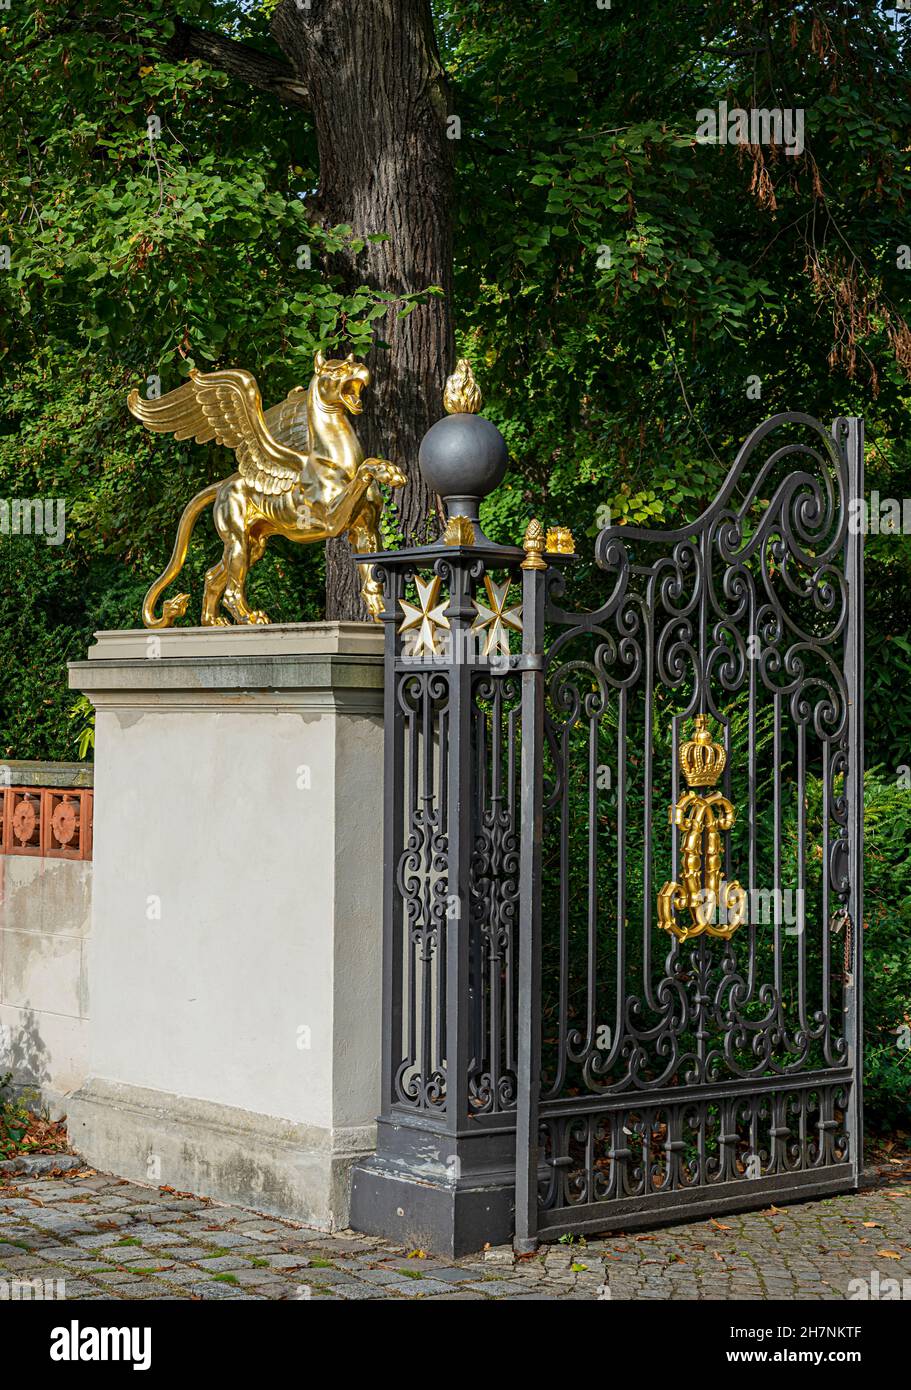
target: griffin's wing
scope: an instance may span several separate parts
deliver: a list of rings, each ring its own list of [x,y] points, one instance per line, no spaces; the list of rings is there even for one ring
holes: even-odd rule
[[[245,480],[267,495],[288,492],[299,479],[306,460],[302,454],[273,437],[264,417],[260,393],[254,377],[242,369],[230,369],[203,374],[194,369],[187,383],[157,399],[143,401],[135,390],[128,396],[128,406],[132,414],[154,432],[173,433],[177,439],[193,438],[200,444],[214,439],[235,451],[239,470]]]
[[[264,417],[268,429],[274,439],[304,455],[308,455],[310,446],[307,410],[307,388],[295,387],[285,399],[267,410]]]

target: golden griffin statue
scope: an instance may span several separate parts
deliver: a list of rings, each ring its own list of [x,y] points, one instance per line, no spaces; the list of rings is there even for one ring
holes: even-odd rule
[[[188,504],[180,519],[171,559],[146,594],[141,615],[146,628],[167,628],[185,613],[190,596],[182,593],[164,601],[161,616],[156,616],[156,604],[184,566],[193,526],[203,510],[211,504],[214,523],[223,544],[222,558],[206,573],[201,620],[203,625],[229,625],[224,609],[237,624],[265,624],[270,620],[263,612],[249,607],[245,590],[249,569],[263,554],[268,537],[278,534],[300,543],[320,542],[346,533],[356,553],[372,553],[383,548],[378,528],[384,500],[377,484],[402,487],[408,480],[400,468],[385,459],[365,458],[348,416],[362,413],[361,391],[370,384],[370,370],[351,355],[342,360],[328,360],[318,351],[309,388],[294,387],[284,401],[264,412],[255,377],[243,370],[191,371],[189,382],[157,399],[142,400],[135,389],[128,396],[129,410],[151,430],[202,443],[213,440],[235,450],[238,472],[201,490]],[[383,605],[381,586],[373,580],[370,565],[360,565],[363,599],[373,619],[379,621]]]
[[[704,796],[692,788],[713,787],[725,768],[726,754],[723,746],[712,740],[705,715],[699,714],[694,719],[695,729],[693,738],[679,746],[679,762],[689,788],[669,810],[669,823],[681,830],[682,884],[667,882],[660,890],[657,903],[658,925],[683,941],[705,933],[728,940],[745,919],[747,896],[739,882],[724,882],[722,878],[722,852],[721,831],[730,831],[736,816],[734,805],[720,792],[714,789]],[[675,914],[689,910],[689,921],[679,922]],[[722,908],[727,921],[716,921]]]

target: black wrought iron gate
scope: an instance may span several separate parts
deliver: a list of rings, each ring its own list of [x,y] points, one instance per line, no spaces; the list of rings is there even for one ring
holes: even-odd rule
[[[714,504],[694,523],[661,534],[622,526],[600,532],[595,551],[607,596],[595,611],[580,612],[568,534],[531,525],[522,548],[492,544],[481,532],[470,486],[453,488],[444,536],[429,545],[371,556],[385,598],[385,840],[382,1108],[376,1153],[354,1165],[352,1225],[455,1255],[516,1236],[523,1246],[565,1232],[643,1224],[852,1186],[861,1169],[860,1081],[862,749],[862,422],[838,419],[830,431],[803,414],[769,419],[747,440]],[[454,476],[472,478],[475,430],[461,413],[442,423],[465,455]]]
[[[851,500],[863,498],[863,431],[859,419],[839,419],[830,430],[805,415],[785,413],[758,427],[741,450],[716,501],[694,524],[661,533],[623,526],[601,531],[595,549],[609,594],[596,612],[564,607],[569,584],[559,556],[523,573],[516,1232],[521,1247],[563,1232],[639,1226],[853,1186],[861,1169],[862,528]]]

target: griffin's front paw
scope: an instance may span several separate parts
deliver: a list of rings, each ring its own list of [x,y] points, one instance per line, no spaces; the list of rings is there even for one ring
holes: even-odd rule
[[[372,458],[364,462],[361,469],[378,483],[387,485],[394,488],[403,486],[408,482],[407,475],[398,466],[387,460]]]

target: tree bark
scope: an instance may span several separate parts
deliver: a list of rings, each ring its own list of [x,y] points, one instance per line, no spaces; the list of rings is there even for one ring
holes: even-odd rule
[[[292,67],[250,46],[214,32],[202,30],[174,17],[175,32],[166,45],[166,52],[174,59],[200,59],[260,90],[268,93],[288,104],[309,107],[309,97],[305,87]]]
[[[380,322],[383,341],[368,356],[374,383],[357,431],[367,454],[389,458],[406,468],[410,484],[394,495],[400,532],[406,544],[421,543],[437,534],[435,503],[417,468],[418,445],[425,432],[442,414],[442,389],[453,362],[452,289],[452,162],[447,130],[448,104],[428,0],[310,0],[309,7],[285,0],[273,14],[272,33],[308,94],[316,128],[320,165],[317,211],[328,225],[350,224],[359,237],[386,232],[390,240],[373,245],[341,267],[348,285],[364,284],[400,295],[440,285],[444,292],[400,319],[394,309]],[[327,545],[327,617],[331,620],[364,618],[357,571],[345,537]]]

